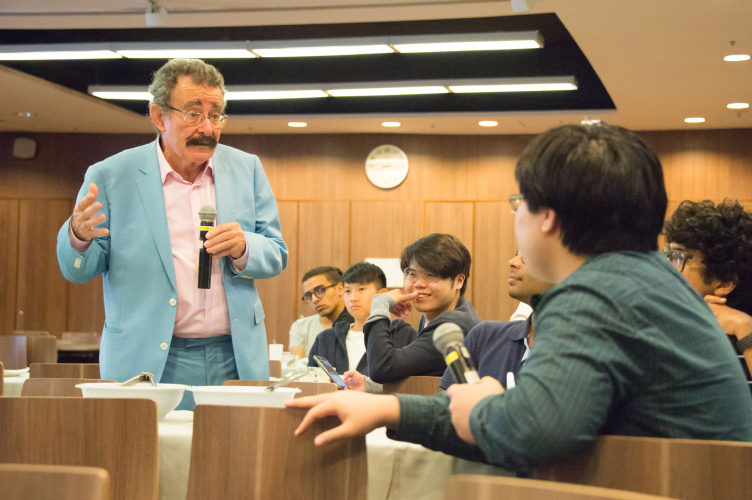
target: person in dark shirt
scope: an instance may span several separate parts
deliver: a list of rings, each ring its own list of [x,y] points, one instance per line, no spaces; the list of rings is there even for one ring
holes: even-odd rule
[[[752,366],[752,215],[737,201],[726,200],[718,205],[711,201],[693,202],[688,200],[681,203],[664,226],[664,234],[670,246],[662,251],[675,267],[704,299],[729,337],[740,356],[744,357],[747,368],[747,378]]]
[[[534,339],[533,324],[532,314],[526,321],[504,321],[482,322],[475,326],[465,338],[464,343],[481,377],[488,376],[495,378],[507,390],[507,382],[511,374],[512,380],[516,380],[517,374],[530,353]],[[509,262],[510,269],[508,278],[509,286],[508,294],[513,298],[529,305],[533,295],[542,293],[551,288],[553,284],[542,282],[527,274],[523,258],[519,251]],[[454,381],[451,371],[447,368],[439,384],[442,389],[447,389]]]
[[[386,285],[386,277],[382,269],[372,263],[360,262],[350,267],[341,278],[344,288],[344,303],[354,319],[354,323],[350,324],[343,322],[335,323],[333,328],[325,330],[318,335],[310,351],[308,367],[318,366],[313,356],[325,357],[340,374],[355,371],[367,376],[367,360],[363,326],[369,315],[371,306],[371,300],[374,295],[388,292]],[[402,347],[415,340],[416,336],[415,331],[403,320],[394,330],[392,339],[396,346]]]
[[[370,315],[364,326],[368,360],[368,376],[378,384],[397,381],[412,376],[442,376],[446,367],[443,357],[435,348],[432,341],[433,332],[439,325],[449,322],[458,324],[465,334],[481,321],[471,304],[464,296],[470,274],[471,258],[469,252],[459,239],[451,235],[435,233],[419,239],[404,249],[400,259],[400,265],[405,277],[405,288],[374,296],[371,302]],[[415,341],[402,348],[394,343],[394,331],[405,327],[404,319],[412,309],[412,303],[422,313]],[[390,312],[394,313],[399,319],[391,321]]]
[[[533,139],[519,158],[514,175],[522,193],[508,198],[515,217],[515,234],[530,276],[556,285],[531,300],[535,315],[535,347],[519,373],[515,388],[506,391],[496,379],[485,377],[475,384],[455,384],[435,396],[377,395],[348,391],[284,402],[286,406],[311,408],[295,433],[299,436],[315,419],[336,415],[342,424],[315,437],[316,445],[386,427],[389,436],[457,456],[520,471],[560,460],[593,443],[599,434],[752,442],[752,399],[740,365],[715,317],[697,294],[656,249],[668,204],[661,163],[642,138],[623,128],[599,123],[595,125],[568,125],[549,130]]]

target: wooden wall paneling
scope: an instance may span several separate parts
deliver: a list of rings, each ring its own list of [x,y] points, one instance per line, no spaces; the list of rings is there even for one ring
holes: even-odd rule
[[[350,202],[301,202],[299,212],[298,269],[296,282],[297,290],[296,296],[297,316],[303,315],[308,316],[314,313],[311,308],[300,299],[303,294],[301,279],[308,270],[320,266],[335,266],[344,271],[350,264]]]
[[[56,238],[59,229],[72,213],[73,205],[72,200],[22,200],[20,204],[20,219],[16,323],[15,330],[45,330],[58,337],[67,327],[67,319],[69,282],[63,278],[58,264],[56,252]]]
[[[277,342],[284,344],[284,350],[288,350],[289,332],[291,324],[295,321],[298,301],[297,288],[298,219],[298,202],[278,202],[278,207],[283,238],[288,247],[289,253],[287,268],[276,278],[255,281],[265,312],[265,325],[269,343]]]
[[[399,258],[403,249],[422,236],[424,215],[422,202],[365,202],[353,201],[352,206],[351,237],[351,247],[350,260],[352,264],[363,261],[367,258]]]
[[[66,331],[79,332],[94,332],[101,334],[104,326],[105,318],[102,275],[99,275],[88,282],[83,284],[75,283],[69,283],[69,293],[67,315],[68,313],[67,326]]]
[[[473,291],[473,304],[479,316],[485,321],[507,321],[520,303],[508,296],[508,285],[509,261],[518,250],[514,230],[514,216],[510,211],[509,202],[482,202],[475,205],[475,232],[473,262],[470,281]]]
[[[425,206],[425,213],[424,234],[441,233],[448,233],[460,239],[473,257],[474,253],[474,203],[468,202],[459,202],[455,203],[447,202],[427,202]],[[477,269],[473,259],[471,264],[470,279],[465,294],[469,301],[473,301],[473,280]]]
[[[15,328],[16,312],[17,269],[19,228],[19,200],[13,199],[0,200],[0,219],[3,228],[2,235],[3,242],[0,246],[0,282],[3,288],[3,302],[0,306],[0,335],[10,335]]]

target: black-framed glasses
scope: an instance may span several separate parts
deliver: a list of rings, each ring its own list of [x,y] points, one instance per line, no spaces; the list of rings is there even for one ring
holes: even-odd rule
[[[522,194],[517,194],[513,195],[510,195],[509,198],[511,213],[515,214],[520,205],[524,198]]]
[[[311,291],[305,293],[301,300],[309,304],[312,303],[314,294],[318,298],[322,298],[328,288],[334,287],[337,285],[335,284],[326,286],[322,285],[318,286]]]
[[[198,126],[207,118],[212,127],[219,129],[223,128],[228,117],[224,114],[214,113],[209,114],[208,116],[198,112],[192,111],[186,111],[175,108],[169,105],[164,105],[169,109],[183,114],[185,123],[190,126]]]
[[[412,283],[416,282],[420,279],[424,279],[427,283],[437,283],[441,278],[437,275],[430,273],[411,268],[405,268],[404,273],[405,281]]]
[[[696,259],[692,256],[683,251],[664,247],[662,253],[672,264],[681,274],[685,266],[687,260]]]

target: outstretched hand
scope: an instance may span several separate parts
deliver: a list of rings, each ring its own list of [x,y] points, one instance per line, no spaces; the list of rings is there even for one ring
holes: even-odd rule
[[[94,215],[102,208],[102,204],[96,201],[98,194],[98,189],[96,185],[92,183],[89,186],[89,191],[75,206],[70,222],[73,233],[79,240],[86,241],[90,241],[97,237],[109,235],[109,230],[105,228],[95,228],[105,220],[105,214]]]
[[[337,416],[341,422],[339,426],[320,434],[314,439],[314,443],[318,446],[337,440],[366,434],[377,428],[384,426],[394,429],[399,425],[399,402],[395,396],[370,395],[356,391],[339,391],[339,392],[285,401],[286,407],[310,408],[294,434],[299,437],[315,420],[330,416]]]

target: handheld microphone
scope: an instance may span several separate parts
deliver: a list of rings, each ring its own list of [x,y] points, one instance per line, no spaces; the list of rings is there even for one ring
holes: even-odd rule
[[[433,343],[437,350],[442,353],[456,383],[478,383],[480,379],[468,352],[463,343],[464,339],[463,333],[460,327],[453,323],[445,323],[437,327],[433,335]]]
[[[206,233],[214,228],[217,213],[215,208],[210,205],[204,205],[199,210],[198,214],[200,221],[199,254],[198,277],[198,289],[209,289],[211,286],[212,256],[204,246],[206,239]]]

